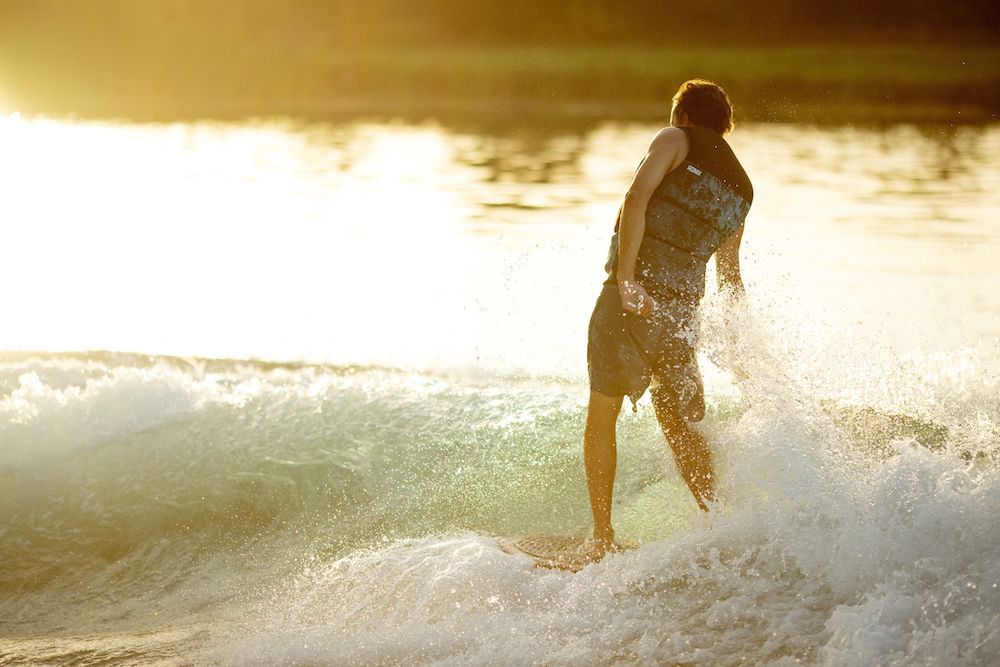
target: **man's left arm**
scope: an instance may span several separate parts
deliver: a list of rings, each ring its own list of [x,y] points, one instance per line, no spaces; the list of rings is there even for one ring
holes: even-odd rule
[[[745,296],[745,290],[741,275],[739,253],[743,231],[743,225],[717,249],[716,254],[717,281],[719,290],[741,301]]]
[[[716,250],[717,281],[719,290],[722,294],[729,298],[731,306],[741,306],[735,310],[745,312],[742,307],[746,304],[744,287],[741,276],[739,254],[743,230],[742,226]],[[737,334],[735,329],[729,329],[729,336],[732,354],[726,356],[730,360],[726,364],[737,377],[745,381],[749,377],[739,356],[739,347]]]

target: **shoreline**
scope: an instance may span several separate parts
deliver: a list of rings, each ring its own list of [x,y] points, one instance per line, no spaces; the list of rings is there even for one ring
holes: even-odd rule
[[[155,104],[95,103],[64,107],[54,105],[21,107],[4,111],[30,118],[138,123],[242,122],[286,119],[305,122],[344,122],[359,121],[416,123],[437,122],[447,126],[484,128],[557,125],[577,129],[608,121],[645,123],[668,122],[669,103],[631,102],[618,105],[584,101],[550,101],[530,99],[492,101],[463,98],[423,100],[369,97],[348,99],[332,98],[276,102],[197,100],[180,102],[176,99]],[[757,124],[780,123],[828,127],[845,126],[875,127],[902,124],[934,126],[970,126],[987,125],[1000,121],[1000,112],[972,104],[957,109],[941,104],[844,103],[833,107],[818,100],[787,101],[770,111],[749,110],[737,116],[737,124]]]
[[[666,115],[677,84],[696,75],[715,79],[725,86],[735,102],[737,122],[794,122],[830,125],[849,123],[989,123],[1000,118],[1000,46],[837,45],[829,46],[705,49],[541,47],[519,48],[403,48],[279,54],[252,52],[228,59],[137,57],[113,68],[101,60],[62,61],[35,66],[30,61],[4,64],[7,80],[0,113],[160,121],[203,119],[229,120],[280,116],[311,119],[374,117],[510,122],[511,115],[533,122],[547,119],[589,121],[613,119],[646,121]]]

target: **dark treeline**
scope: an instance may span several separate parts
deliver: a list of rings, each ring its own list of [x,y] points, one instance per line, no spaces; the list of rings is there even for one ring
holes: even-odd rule
[[[15,100],[26,109],[91,113],[200,113],[227,108],[266,112],[289,112],[369,97],[392,100],[460,100],[462,104],[498,100],[613,103],[661,101],[687,75],[721,77],[741,92],[762,91],[791,105],[905,102],[912,106],[972,104],[980,116],[996,111],[998,72],[992,63],[1000,41],[1000,3],[995,0],[707,0],[502,0],[460,2],[453,0],[0,0],[0,102]]]
[[[338,38],[350,41],[387,40],[424,43],[444,41],[450,43],[598,44],[617,45],[711,44],[723,40],[744,43],[857,40],[902,41],[934,39],[991,39],[1000,27],[1000,11],[996,0],[825,0],[513,0],[458,2],[451,0],[370,0],[365,2],[300,0],[284,5],[316,20]],[[352,27],[361,25],[365,29],[355,32]]]
[[[938,40],[995,40],[1000,29],[1000,4],[994,0],[754,0],[500,0],[460,2],[453,0],[184,0],[4,0],[0,5],[0,28],[6,33],[27,32],[40,37],[50,33],[66,38],[68,29],[82,39],[101,37],[117,42],[131,38],[156,39],[159,34],[184,40],[214,34],[226,39],[282,39],[292,36],[308,45],[317,40],[339,46],[405,45],[534,44],[633,45],[706,44],[735,41],[745,44],[782,42],[868,40],[887,42]]]

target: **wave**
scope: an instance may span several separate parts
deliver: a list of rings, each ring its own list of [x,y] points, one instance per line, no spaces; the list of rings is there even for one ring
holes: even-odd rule
[[[561,379],[448,376],[394,369],[169,358],[122,354],[6,355],[0,363],[0,612],[9,632],[161,628],[163,623],[207,622],[206,658],[228,663],[488,663],[498,654],[517,662],[595,664],[608,662],[893,664],[943,662],[985,665],[999,657],[999,544],[1000,477],[996,468],[1000,403],[980,364],[933,356],[892,371],[899,391],[889,401],[877,384],[861,403],[818,393],[807,372],[793,373],[759,345],[739,351],[749,380],[737,380],[740,391],[712,390],[704,430],[716,451],[724,507],[703,518],[674,472],[649,407],[622,416],[615,514],[619,534],[644,542],[642,548],[572,575],[542,571],[498,550],[493,536],[530,532],[586,533],[590,520],[579,450],[586,390]],[[709,357],[723,365],[724,347],[706,341]]]

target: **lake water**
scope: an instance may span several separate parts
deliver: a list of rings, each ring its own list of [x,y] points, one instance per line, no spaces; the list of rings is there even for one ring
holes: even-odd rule
[[[719,463],[724,509],[701,518],[668,458],[646,398],[621,420],[615,520],[619,534],[644,546],[574,575],[539,570],[497,549],[495,536],[540,531],[586,533],[590,522],[580,450],[586,388],[586,331],[619,201],[657,125],[613,122],[478,127],[381,121],[132,124],[31,118],[0,118],[0,211],[6,250],[0,277],[6,287],[0,341],[0,663],[413,664],[651,664],[991,664],[1000,659],[1000,529],[995,519],[1000,507],[1000,126],[825,127],[741,124],[729,139],[756,187],[741,254],[749,308],[736,313],[710,293],[703,304],[701,351],[710,413],[702,425]],[[741,381],[725,370],[735,356],[750,374]]]

